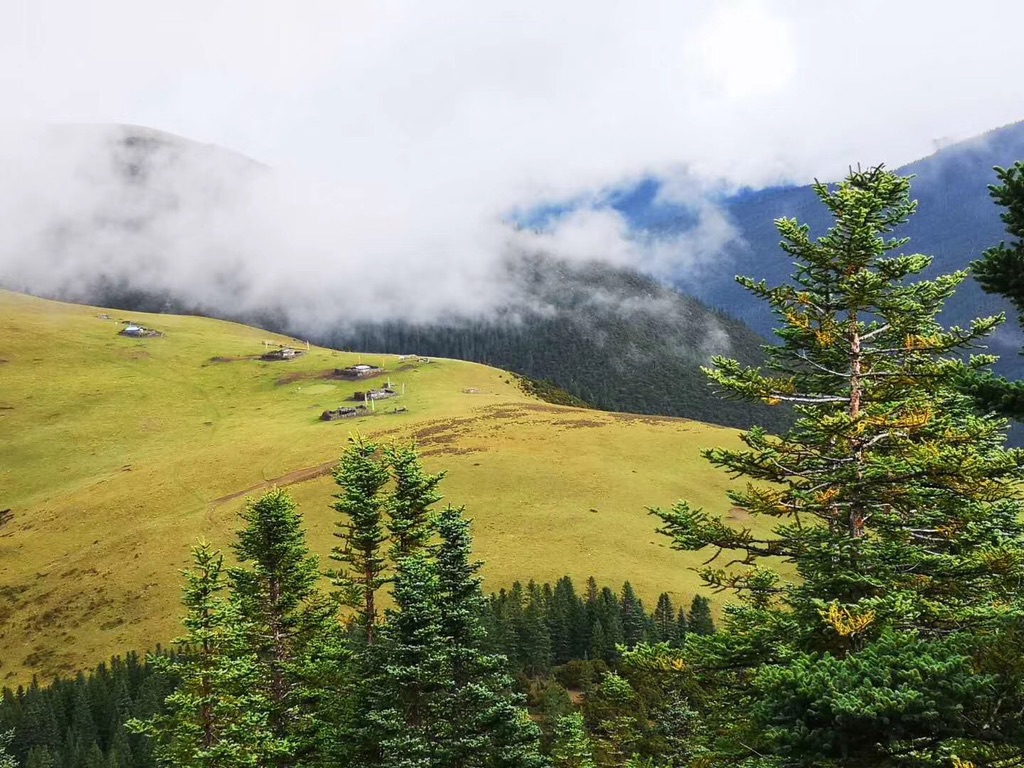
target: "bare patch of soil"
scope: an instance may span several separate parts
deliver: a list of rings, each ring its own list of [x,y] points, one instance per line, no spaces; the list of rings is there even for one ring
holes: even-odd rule
[[[279,477],[256,484],[245,489],[219,498],[210,502],[211,509],[247,496],[269,490],[274,487],[284,487],[297,484],[311,480],[330,474],[338,464],[337,459],[317,466],[295,470]]]

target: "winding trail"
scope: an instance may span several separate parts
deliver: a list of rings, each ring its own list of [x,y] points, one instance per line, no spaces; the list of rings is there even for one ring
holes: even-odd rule
[[[223,505],[252,494],[269,490],[274,487],[285,487],[309,481],[331,473],[338,464],[338,459],[315,466],[296,470],[278,477],[267,480],[244,489],[221,497],[209,502],[209,507],[211,511]]]

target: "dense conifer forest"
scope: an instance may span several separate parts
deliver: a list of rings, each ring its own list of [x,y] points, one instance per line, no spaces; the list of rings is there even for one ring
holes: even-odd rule
[[[519,584],[488,596],[479,619],[487,629],[486,646],[506,659],[506,668],[549,742],[558,718],[573,711],[572,697],[592,691],[602,677],[622,667],[623,655],[640,644],[664,643],[681,649],[688,633],[711,634],[715,629],[709,599],[699,595],[678,605],[664,592],[651,610],[643,604],[627,581],[619,590],[597,585],[592,578],[579,591],[568,576],[553,584]],[[133,653],[114,659],[76,677],[4,691],[0,709],[0,732],[12,732],[9,751],[21,765],[87,766],[147,768],[157,765],[149,739],[123,728],[132,719],[145,720],[165,711],[164,701],[180,680],[161,663],[148,663],[146,658]],[[170,653],[158,649],[154,653],[158,658]]]

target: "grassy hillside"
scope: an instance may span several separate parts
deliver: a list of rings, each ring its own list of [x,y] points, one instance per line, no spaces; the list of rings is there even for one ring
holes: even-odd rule
[[[314,549],[325,556],[332,544],[331,469],[351,432],[418,442],[429,469],[448,468],[447,499],[466,504],[475,522],[477,552],[486,562],[487,588],[497,588],[517,578],[552,580],[564,573],[615,583],[629,577],[648,600],[663,588],[685,596],[695,589],[695,557],[670,551],[644,506],[670,504],[680,497],[726,511],[725,481],[697,456],[702,446],[736,443],[735,432],[685,420],[612,414],[548,405],[525,395],[507,373],[489,367],[450,360],[402,363],[396,357],[360,356],[315,348],[292,362],[262,362],[263,340],[289,341],[256,329],[202,318],[120,312],[52,302],[0,290],[0,506],[15,515],[0,542],[0,681],[9,684],[88,666],[111,653],[168,641],[177,633],[178,570],[187,564],[189,546],[200,536],[227,547],[245,494],[276,484],[289,484],[303,506]],[[377,404],[373,415],[330,423],[317,420],[322,410],[339,406],[368,383],[328,379],[326,373],[361,360],[380,365],[405,396]],[[164,333],[160,338],[131,339],[116,335],[127,318]]]

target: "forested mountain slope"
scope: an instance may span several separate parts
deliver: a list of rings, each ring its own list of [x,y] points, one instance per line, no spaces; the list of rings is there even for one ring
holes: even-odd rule
[[[510,279],[522,284],[522,302],[508,307],[499,317],[417,325],[400,322],[365,324],[327,334],[321,341],[332,347],[401,353],[407,350],[486,363],[551,382],[600,409],[680,416],[728,426],[744,427],[755,423],[778,428],[783,414],[769,407],[724,401],[717,396],[700,370],[715,354],[734,357],[749,365],[761,361],[763,340],[748,327],[641,274],[595,263],[581,266],[540,258],[526,258],[509,267]]]

